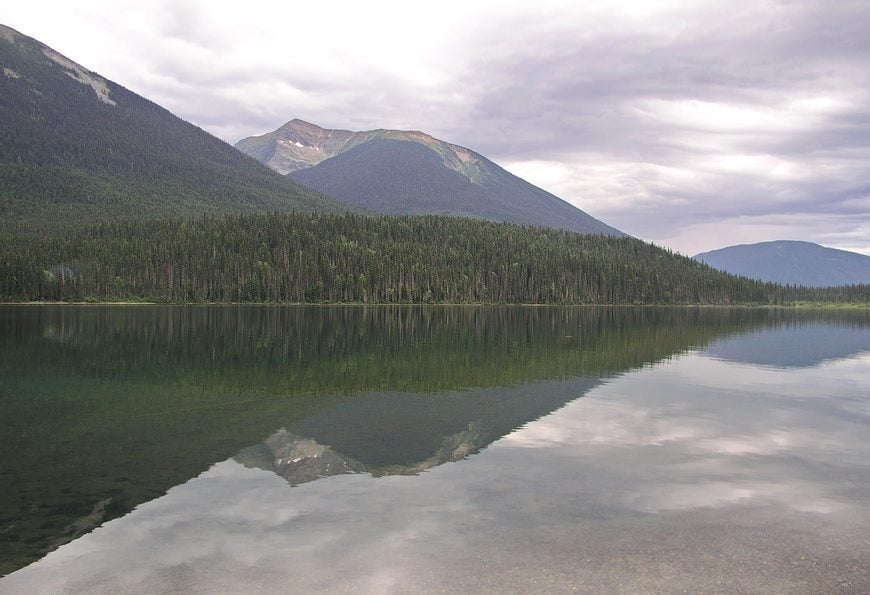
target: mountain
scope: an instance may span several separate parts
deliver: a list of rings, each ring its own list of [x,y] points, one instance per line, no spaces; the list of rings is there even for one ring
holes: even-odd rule
[[[295,118],[274,132],[241,140],[235,147],[306,186],[360,207],[384,214],[433,214],[452,215],[616,236],[625,235],[557,197],[508,172],[490,160],[466,148],[439,140],[419,131],[376,130],[360,132],[324,129]]]
[[[276,173],[206,132],[182,120],[161,107],[74,62],[49,47],[10,28],[0,25],[0,159],[0,220],[8,225],[63,221],[106,220],[132,217],[186,216],[204,213],[304,210],[339,211],[347,208]]]
[[[243,449],[233,458],[245,466],[275,472],[294,486],[328,476],[349,473],[369,473],[375,476],[396,475],[415,475],[437,466],[466,458],[513,431],[556,410],[600,384],[600,379],[578,377],[566,380],[535,383],[535,394],[529,394],[528,385],[508,387],[469,389],[439,393],[436,398],[429,394],[399,392],[371,393],[360,395],[275,432],[260,444]]]
[[[870,256],[821,246],[810,242],[779,240],[753,244],[732,246],[696,255],[695,259],[721,270],[746,277],[779,283],[817,287],[857,284],[870,284]]]
[[[849,359],[861,353],[870,353],[870,329],[867,324],[850,324],[842,321],[838,324],[827,321],[804,321],[796,325],[785,325],[754,332],[736,334],[715,342],[705,349],[705,354],[734,363],[777,368],[812,368],[829,361]],[[806,349],[809,344],[813,349]]]

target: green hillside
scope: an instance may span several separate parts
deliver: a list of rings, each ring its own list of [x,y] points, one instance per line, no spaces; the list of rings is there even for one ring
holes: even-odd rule
[[[0,24],[0,150],[0,225],[7,227],[23,225],[174,216],[208,213],[303,210],[338,211],[344,206],[275,173],[216,138],[149,101],[75,63],[50,48]]]
[[[204,217],[192,221],[162,220],[97,224],[48,234],[12,236],[0,244],[0,300],[121,300],[135,298],[169,302],[262,302],[465,303],[694,304],[785,304],[797,301],[870,301],[870,285],[825,290],[788,288],[731,275],[633,238],[590,235],[452,217],[377,217],[361,215],[318,215],[292,213]]]

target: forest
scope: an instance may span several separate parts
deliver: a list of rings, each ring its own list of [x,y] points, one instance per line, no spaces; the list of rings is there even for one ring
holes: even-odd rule
[[[285,303],[435,303],[788,305],[803,302],[870,303],[870,285],[814,289],[765,283],[722,273],[689,258],[630,237],[610,237],[444,216],[372,216],[357,214],[273,213],[203,216],[198,218],[108,222],[30,231],[5,231],[0,236],[0,298],[4,301],[112,301],[135,300],[174,303],[280,302]]]

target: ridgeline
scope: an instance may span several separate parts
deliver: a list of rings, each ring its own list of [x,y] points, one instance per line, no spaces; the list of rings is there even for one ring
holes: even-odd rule
[[[37,41],[0,24],[0,229],[14,230],[23,226],[49,228],[59,224],[138,218],[188,217],[204,214],[301,210],[339,212],[352,208],[283,177],[197,127],[178,118],[160,106],[91,71]]]
[[[241,140],[236,147],[277,171],[310,188],[370,212],[389,215],[422,215],[426,214],[463,216],[494,221],[555,228],[578,232],[620,236],[625,234],[552,194],[512,174],[484,156],[464,147],[440,140],[420,131],[376,130],[357,132],[325,129],[295,118],[274,132]]]

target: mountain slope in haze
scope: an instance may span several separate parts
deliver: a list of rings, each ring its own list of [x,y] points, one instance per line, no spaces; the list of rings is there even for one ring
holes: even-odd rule
[[[810,242],[780,240],[746,245],[737,245],[695,255],[695,259],[721,270],[746,277],[779,283],[817,287],[858,284],[870,284],[870,256],[821,246]]]
[[[130,217],[185,216],[202,213],[272,210],[344,210],[344,206],[269,170],[224,142],[171,114],[167,110],[84,68],[41,43],[0,24],[0,219],[6,224],[117,219]]]
[[[528,225],[535,225],[579,232],[620,236],[624,234],[551,194],[510,173],[486,158],[466,148],[441,141],[421,132],[413,131],[378,130],[359,132],[328,130],[300,120],[292,120],[274,132],[241,140],[236,147],[304,185],[346,202],[384,214],[434,214],[463,216]]]

